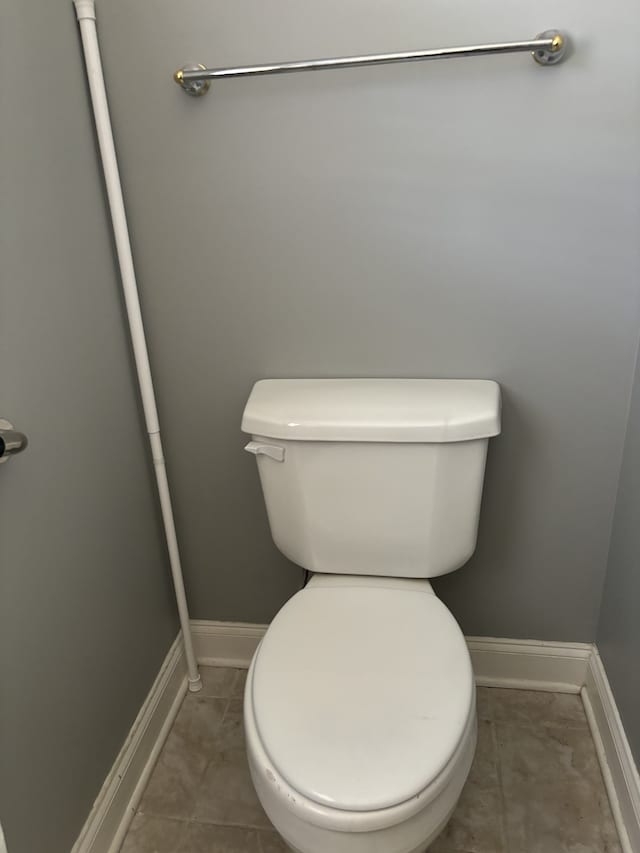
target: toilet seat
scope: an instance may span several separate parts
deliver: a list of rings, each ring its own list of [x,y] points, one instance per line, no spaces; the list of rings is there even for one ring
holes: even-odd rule
[[[294,596],[275,618],[254,657],[246,701],[256,739],[271,767],[270,772],[290,788],[289,797],[317,805],[313,812],[369,817],[380,815],[385,824],[394,812],[418,810],[443,787],[475,721],[473,676],[465,640],[455,620],[427,583],[394,579],[391,584],[376,579],[343,577],[338,581],[312,584]]]

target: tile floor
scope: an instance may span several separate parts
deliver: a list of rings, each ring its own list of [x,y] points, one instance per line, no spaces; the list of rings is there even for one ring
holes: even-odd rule
[[[429,849],[429,853],[621,853],[596,755],[579,696],[483,688],[478,690],[479,739],[475,761],[458,807],[444,832]],[[201,693],[187,695],[154,770],[120,853],[283,853],[287,850],[269,823],[253,791],[243,748],[242,701],[245,671],[225,668],[202,668],[204,687]]]

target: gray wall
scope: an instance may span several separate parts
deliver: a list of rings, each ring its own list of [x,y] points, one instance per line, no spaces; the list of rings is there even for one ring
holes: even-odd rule
[[[504,434],[492,443],[478,550],[468,566],[437,585],[467,633],[587,641],[595,635],[638,333],[638,156],[640,132],[635,116],[640,63],[636,40],[640,11],[630,0],[586,4],[580,0],[472,4],[458,0],[325,0],[313,2],[185,0],[178,5],[147,0],[111,0],[98,10],[103,52],[159,392],[194,616],[213,619],[268,620],[299,584],[300,572],[286,563],[270,541],[253,458],[242,452],[241,411],[254,379],[270,376],[382,376],[493,377],[504,389]],[[578,43],[575,57],[561,68],[539,68],[526,55],[220,82],[205,99],[188,99],[170,80],[175,67],[192,60],[218,65],[529,37],[549,26],[565,26]],[[607,37],[615,20],[616,49]]]
[[[265,621],[298,586],[300,572],[281,558],[270,541],[253,461],[241,451],[240,413],[253,380],[263,376],[484,376],[499,379],[505,390],[504,435],[492,445],[479,548],[470,565],[438,586],[467,632],[580,640],[594,636],[637,340],[637,125],[633,120],[639,59],[633,42],[639,14],[627,0],[601,7],[572,2],[517,5],[369,0],[214,4],[113,0],[99,4],[101,33],[154,362],[194,616]],[[0,310],[0,410],[31,436],[28,453],[0,469],[0,813],[12,853],[68,852],[176,631],[176,623],[108,233],[73,13],[67,0],[3,6],[2,99],[2,287]],[[202,102],[186,99],[169,80],[175,66],[192,58],[220,64],[528,36],[554,23],[568,27],[578,40],[579,54],[563,69],[541,70],[522,57],[227,83]],[[638,469],[635,433],[629,430],[601,628],[600,646],[637,750],[631,656],[638,643],[628,604],[637,588],[636,538],[630,516]],[[27,56],[55,73],[38,81],[14,73]],[[616,52],[602,35],[616,20]],[[640,419],[636,394],[631,424]]]
[[[640,503],[640,363],[637,368],[624,452],[603,601],[598,632],[598,645],[636,760],[640,764],[640,668],[638,664],[640,657],[640,620],[637,615],[640,598],[640,527],[637,522]]]
[[[0,814],[10,853],[68,853],[156,675],[177,628],[124,326],[73,12],[68,0],[2,4],[1,184],[0,412],[28,434],[31,444],[23,455],[0,467]],[[27,59],[38,63],[42,76],[16,75]]]

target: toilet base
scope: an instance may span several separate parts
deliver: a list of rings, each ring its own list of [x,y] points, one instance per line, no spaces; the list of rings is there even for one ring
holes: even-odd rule
[[[253,783],[260,802],[275,828],[293,853],[411,853],[425,853],[444,828],[456,806],[470,770],[475,751],[477,738],[477,724],[474,701],[464,736],[448,769],[446,779],[433,797],[428,800],[423,808],[388,825],[380,820],[380,811],[368,817],[362,812],[353,814],[361,828],[357,831],[348,831],[351,827],[344,822],[345,813],[337,811],[333,827],[325,818],[323,826],[310,813],[311,802],[303,809],[300,795],[290,790],[286,792],[283,780],[277,780],[273,772],[265,773],[265,767],[269,762],[263,750],[255,725],[251,697],[252,666],[248,675],[245,697],[245,719],[248,762]]]
[[[272,792],[261,784],[261,778],[250,768],[258,796],[269,818],[292,853],[355,853],[427,853],[429,848],[446,826],[456,806],[468,774],[475,749],[475,733],[468,750],[464,766],[438,798],[406,822],[370,832],[342,832],[319,827],[303,822],[290,812],[278,807],[278,803],[272,799]]]
[[[471,767],[477,741],[477,722],[474,680],[466,644],[460,630],[447,611],[451,624],[441,625],[438,638],[446,637],[451,659],[459,662],[455,713],[466,720],[462,729],[456,728],[456,739],[450,742],[450,752],[444,754],[445,762],[433,776],[424,775],[424,787],[417,793],[390,806],[384,805],[374,810],[346,809],[320,803],[306,795],[291,783],[265,748],[257,723],[254,675],[262,644],[255,655],[248,672],[244,697],[244,717],[247,755],[252,780],[260,802],[275,828],[293,853],[425,853],[444,828],[457,804]],[[421,588],[410,590],[422,599],[426,610],[433,609],[436,617],[440,611],[430,605],[439,604],[428,584],[429,595],[425,595],[424,582],[387,579],[381,580],[363,579],[358,583],[367,590],[385,583],[382,591],[419,583]],[[316,576],[309,583],[310,587],[320,586],[333,593],[340,580]],[[275,696],[267,694],[265,706],[273,711],[273,703],[287,693],[287,684],[283,683]],[[340,578],[348,591],[358,584],[357,578]],[[297,639],[300,626],[288,637],[280,638],[283,645]],[[452,675],[435,669],[436,684]],[[423,637],[422,645],[435,642],[436,637]],[[321,646],[324,628],[316,626]],[[398,657],[403,659],[403,647],[395,649]],[[352,776],[357,780],[358,768],[351,767]],[[369,762],[370,772],[375,772],[376,762]],[[379,787],[388,783],[382,776]],[[405,750],[408,762],[412,758]]]
[[[428,840],[422,842],[415,847],[408,851],[402,849],[402,853],[428,853],[432,843],[437,839],[446,826],[455,808],[455,803],[454,806],[438,828],[434,830]],[[280,834],[281,839],[290,853],[308,853],[308,850],[302,850],[293,846]]]

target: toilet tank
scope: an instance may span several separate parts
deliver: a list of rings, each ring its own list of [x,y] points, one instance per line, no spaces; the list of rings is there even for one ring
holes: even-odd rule
[[[255,454],[274,544],[292,561],[313,572],[427,578],[450,572],[465,564],[475,549],[488,439],[500,433],[500,388],[494,381],[479,380],[391,379],[276,379],[256,382],[244,410],[242,430],[253,437],[246,449]]]

